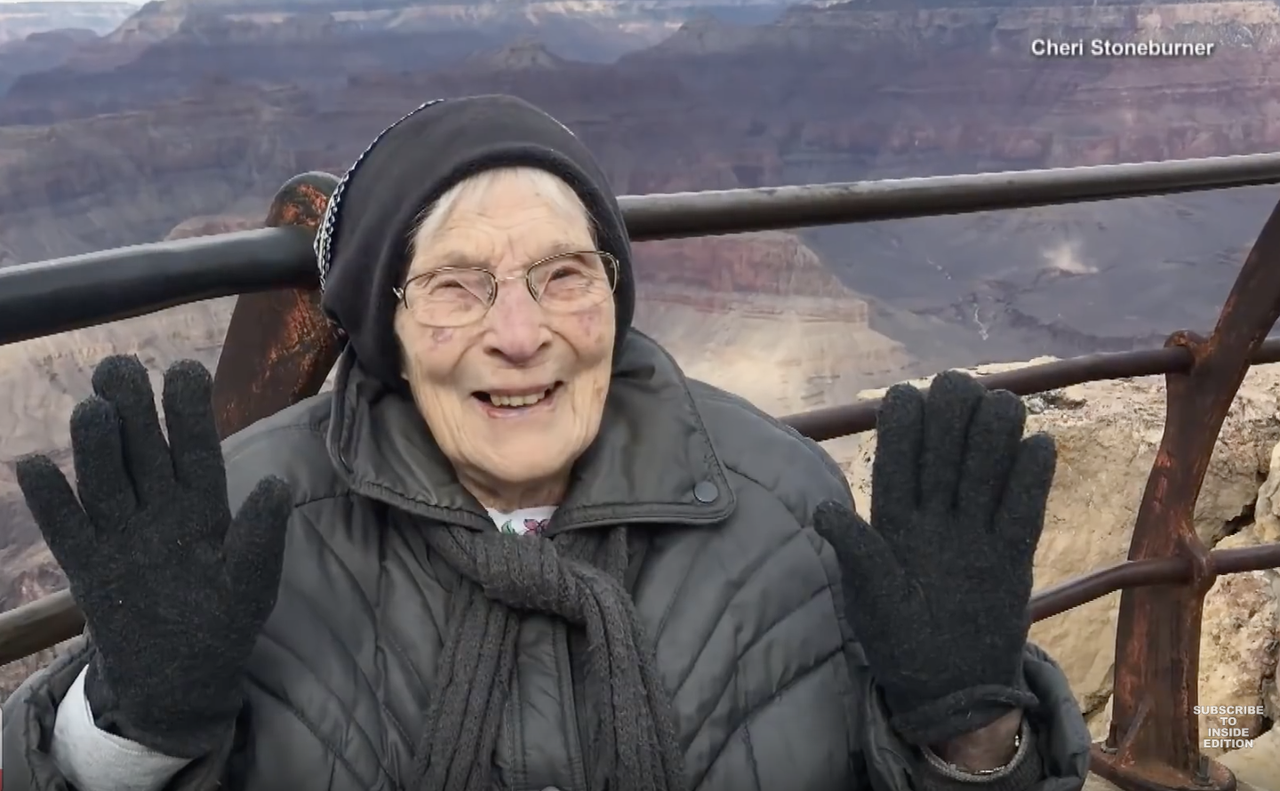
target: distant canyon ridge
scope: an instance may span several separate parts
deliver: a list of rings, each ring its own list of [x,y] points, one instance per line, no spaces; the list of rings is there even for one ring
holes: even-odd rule
[[[785,7],[762,0],[654,0],[530,3],[517,15],[506,2],[342,6],[341,1],[171,0],[146,5],[111,33],[74,46],[60,66],[18,76],[0,103],[0,262],[28,261],[159,239],[184,220],[200,216],[260,217],[270,196],[287,177],[307,169],[340,172],[381,128],[426,98],[493,91],[522,95],[558,115],[596,151],[619,192],[636,193],[744,187],[1186,158],[1273,150],[1280,139],[1275,56],[1280,7],[1264,2],[1045,4],[929,0],[906,12],[881,1]],[[843,285],[871,301],[871,323],[932,366],[1151,346],[1177,327],[1207,328],[1278,191],[1259,189],[800,231],[799,236]],[[1202,58],[1035,58],[1033,39],[1213,43],[1214,55]]]
[[[553,0],[529,3],[314,0],[169,0],[139,7],[117,22],[76,22],[21,38],[15,20],[0,15],[0,266],[258,224],[279,185],[302,170],[343,171],[376,133],[424,99],[487,92],[515,93],[549,110],[585,139],[620,193],[669,192],[1161,160],[1270,151],[1280,145],[1280,7],[1264,2],[1128,3],[925,0],[906,10],[889,0],[788,6],[766,0]],[[947,367],[1157,345],[1174,328],[1208,329],[1280,189],[1255,189],[638,245],[636,264],[641,296],[638,324],[668,345],[690,373],[736,390],[778,415],[850,400],[857,392]],[[181,356],[216,364],[232,301],[224,300],[73,334],[0,347],[0,610],[63,584],[17,495],[9,464],[20,454],[44,449],[67,461],[66,421],[95,361],[114,351],[136,352],[157,371]],[[1214,44],[1212,56],[1184,58],[1044,58],[1031,54],[1033,39]],[[104,20],[114,5],[87,3]]]

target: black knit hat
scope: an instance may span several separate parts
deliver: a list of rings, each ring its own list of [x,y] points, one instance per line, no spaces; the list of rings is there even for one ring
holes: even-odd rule
[[[392,322],[397,303],[392,289],[399,286],[409,262],[410,235],[421,212],[455,184],[481,171],[510,166],[529,166],[549,171],[569,184],[582,200],[596,226],[599,247],[620,261],[615,292],[617,331],[615,358],[633,318],[635,299],[629,240],[621,212],[605,176],[588,150],[565,126],[525,101],[510,96],[490,95],[427,102],[382,132],[348,170],[330,200],[315,243],[324,311],[346,334],[363,369],[393,388],[401,383],[401,362]]]

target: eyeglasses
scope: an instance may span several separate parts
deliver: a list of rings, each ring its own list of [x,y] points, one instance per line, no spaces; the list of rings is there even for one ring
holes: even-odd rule
[[[487,269],[476,267],[444,267],[410,278],[402,288],[396,288],[392,291],[419,325],[436,328],[457,328],[482,320],[496,300],[499,283],[515,280],[524,280],[531,296],[544,309],[553,313],[576,313],[595,307],[612,296],[617,278],[618,262],[614,255],[601,251],[582,251],[558,254],[536,261],[522,273],[499,278]]]

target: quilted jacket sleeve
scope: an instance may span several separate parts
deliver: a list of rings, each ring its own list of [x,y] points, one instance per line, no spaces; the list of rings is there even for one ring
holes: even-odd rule
[[[99,728],[84,689],[87,668],[78,674],[70,689],[58,707],[50,751],[59,770],[81,791],[161,791],[180,770],[190,763],[189,759],[170,756]]]
[[[1065,676],[1055,662],[1039,647],[1029,643],[1025,649],[1024,671],[1028,687],[1040,698],[1041,707],[1027,716],[1030,736],[1020,769],[984,782],[980,777],[965,781],[951,780],[937,771],[915,750],[898,739],[891,728],[887,711],[859,647],[854,643],[849,648],[851,673],[858,693],[854,752],[858,776],[865,780],[865,787],[856,791],[1010,791],[1081,791],[1088,772],[1090,736]]]
[[[47,667],[32,675],[4,704],[2,741],[5,791],[84,791],[63,774],[55,760],[52,746],[59,706],[87,665],[91,649],[86,639],[81,637],[70,650]],[[164,791],[204,791],[218,786],[232,743],[229,737],[225,748],[208,757],[193,762],[177,773],[164,787]]]

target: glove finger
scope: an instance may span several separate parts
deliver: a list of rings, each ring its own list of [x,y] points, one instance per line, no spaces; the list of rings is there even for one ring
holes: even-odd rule
[[[94,395],[77,404],[70,419],[70,436],[78,492],[85,511],[103,537],[118,533],[136,512],[138,506],[133,483],[126,467],[118,414],[112,404]]]
[[[882,573],[885,568],[897,568],[898,564],[891,550],[875,530],[853,511],[834,501],[828,501],[819,505],[814,511],[813,524],[815,531],[831,545],[836,554],[847,584],[857,585],[861,581]]]
[[[846,506],[834,500],[827,500],[819,504],[813,513],[812,522],[816,532],[831,544],[841,558],[847,553],[853,553],[857,547],[857,537],[864,532],[872,529],[862,517]]]
[[[991,525],[997,507],[1004,492],[1006,481],[1017,457],[1026,419],[1026,410],[1020,398],[1007,391],[988,392],[981,401],[969,427],[965,456],[961,469],[957,499],[957,511],[962,523],[987,527]]]
[[[1051,489],[1056,465],[1056,446],[1052,437],[1043,433],[1037,433],[1023,440],[1020,445],[1017,456],[1005,487],[995,521],[996,529],[1009,545],[1020,550],[1025,558],[1033,558],[1043,529],[1048,497]]]
[[[293,506],[292,494],[287,484],[279,478],[269,476],[260,481],[246,499],[229,526],[223,548],[227,581],[232,592],[248,607],[250,619],[260,624],[274,607],[281,574],[288,520]]]
[[[145,368],[135,356],[114,355],[104,359],[93,372],[92,382],[94,393],[112,403],[119,417],[123,439],[124,457],[142,507],[159,503],[173,496],[175,482],[169,450],[160,426],[153,390]]]
[[[935,377],[929,390],[925,408],[924,438],[921,455],[920,488],[920,504],[926,510],[935,513],[949,511],[954,507],[961,468],[964,458],[968,428],[974,414],[987,393],[986,389],[972,377],[962,372],[953,370],[943,372]]]
[[[865,645],[888,645],[881,637],[900,627],[898,616],[904,611],[900,605],[906,600],[918,604],[918,586],[911,584],[893,551],[880,533],[855,514],[837,503],[827,501],[814,510],[813,524],[815,531],[831,545],[839,562],[846,601],[846,616],[855,629],[856,637]]]
[[[207,521],[221,529],[231,517],[227,503],[227,484],[225,464],[212,405],[212,378],[208,370],[197,361],[185,360],[174,364],[165,372],[162,398],[174,472],[178,482],[189,490],[200,493],[209,508],[216,510],[215,518]]]
[[[17,482],[35,521],[55,559],[72,581],[78,580],[86,563],[93,563],[98,554],[95,544],[94,528],[63,473],[48,456],[39,455],[20,458],[15,467]]]
[[[883,528],[905,524],[915,509],[919,494],[919,463],[924,424],[925,401],[924,394],[913,385],[899,384],[889,388],[877,412],[877,430],[876,449],[872,471],[871,521]]]

